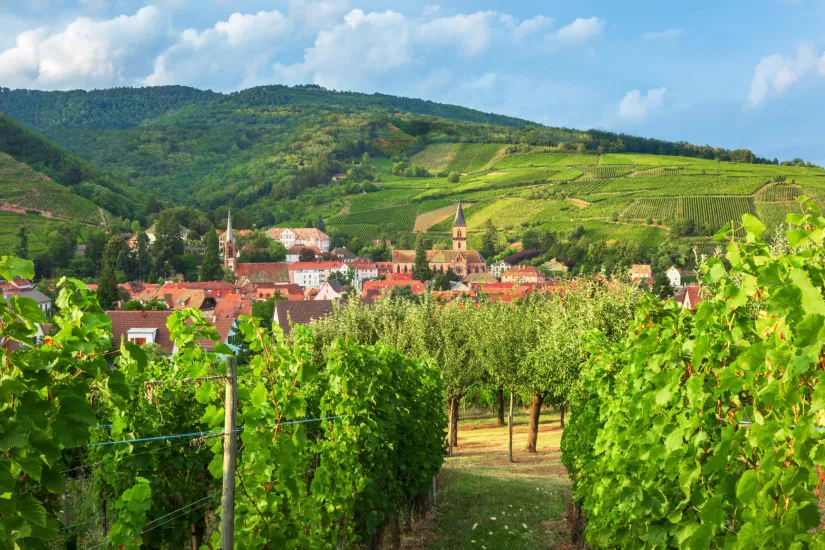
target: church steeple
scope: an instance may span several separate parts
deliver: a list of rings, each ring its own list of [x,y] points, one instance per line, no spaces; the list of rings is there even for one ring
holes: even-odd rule
[[[452,238],[453,250],[466,250],[467,241],[466,228],[466,224],[462,207],[460,201],[459,201],[455,218],[453,223]]]
[[[224,241],[224,267],[234,271],[235,265],[235,245],[232,228],[231,219],[231,211],[228,211],[227,228]]]

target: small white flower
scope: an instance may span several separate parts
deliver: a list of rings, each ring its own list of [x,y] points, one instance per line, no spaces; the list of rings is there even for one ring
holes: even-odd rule
[[[471,540],[471,543],[475,544],[477,542],[475,540]]]
[[[506,524],[504,527],[505,530],[509,530],[509,528]]]
[[[491,531],[487,534],[489,535],[493,535],[493,532]]]
[[[524,529],[528,529],[528,526],[527,525],[523,523],[523,525],[522,523]]]
[[[472,525],[472,530],[474,530],[478,527],[478,523],[474,523],[473,527]]]
[[[514,506],[512,504],[508,506],[511,508]]]
[[[498,518],[494,517],[489,518],[493,521],[497,521],[495,520]]]

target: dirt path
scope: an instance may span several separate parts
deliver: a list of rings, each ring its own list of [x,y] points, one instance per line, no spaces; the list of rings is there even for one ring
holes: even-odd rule
[[[433,226],[450,217],[455,215],[457,203],[417,215],[413,231],[426,231]],[[474,203],[463,203],[462,207],[470,207]]]
[[[468,417],[459,424],[459,444],[452,457],[447,459],[439,479],[438,503],[434,513],[427,519],[416,524],[411,535],[405,537],[403,547],[412,550],[449,550],[468,549],[491,550],[553,550],[569,543],[568,525],[562,517],[570,500],[570,485],[566,470],[561,463],[560,441],[562,432],[557,415],[544,412],[540,427],[537,453],[524,452],[527,436],[527,415],[521,410],[514,421],[514,463],[507,463],[507,428],[497,426],[493,415]]]

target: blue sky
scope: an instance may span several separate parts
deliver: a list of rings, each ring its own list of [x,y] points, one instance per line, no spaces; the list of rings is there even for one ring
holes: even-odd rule
[[[731,148],[747,147],[760,156],[786,158],[797,156],[825,165],[825,0],[745,0],[677,2],[556,1],[432,0],[154,0],[0,0],[0,86],[15,88],[62,89],[177,84],[227,91],[263,84],[316,83],[332,89],[390,93],[453,103],[555,125],[585,129],[595,128]]]

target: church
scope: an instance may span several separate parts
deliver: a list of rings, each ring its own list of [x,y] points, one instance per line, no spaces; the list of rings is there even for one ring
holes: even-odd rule
[[[461,203],[459,202],[452,230],[452,250],[430,250],[426,252],[430,268],[433,272],[444,273],[450,268],[459,276],[463,278],[473,273],[486,273],[487,265],[484,259],[478,251],[467,249],[467,228]],[[394,250],[392,259],[394,266],[394,274],[412,273],[415,260],[415,250]]]

